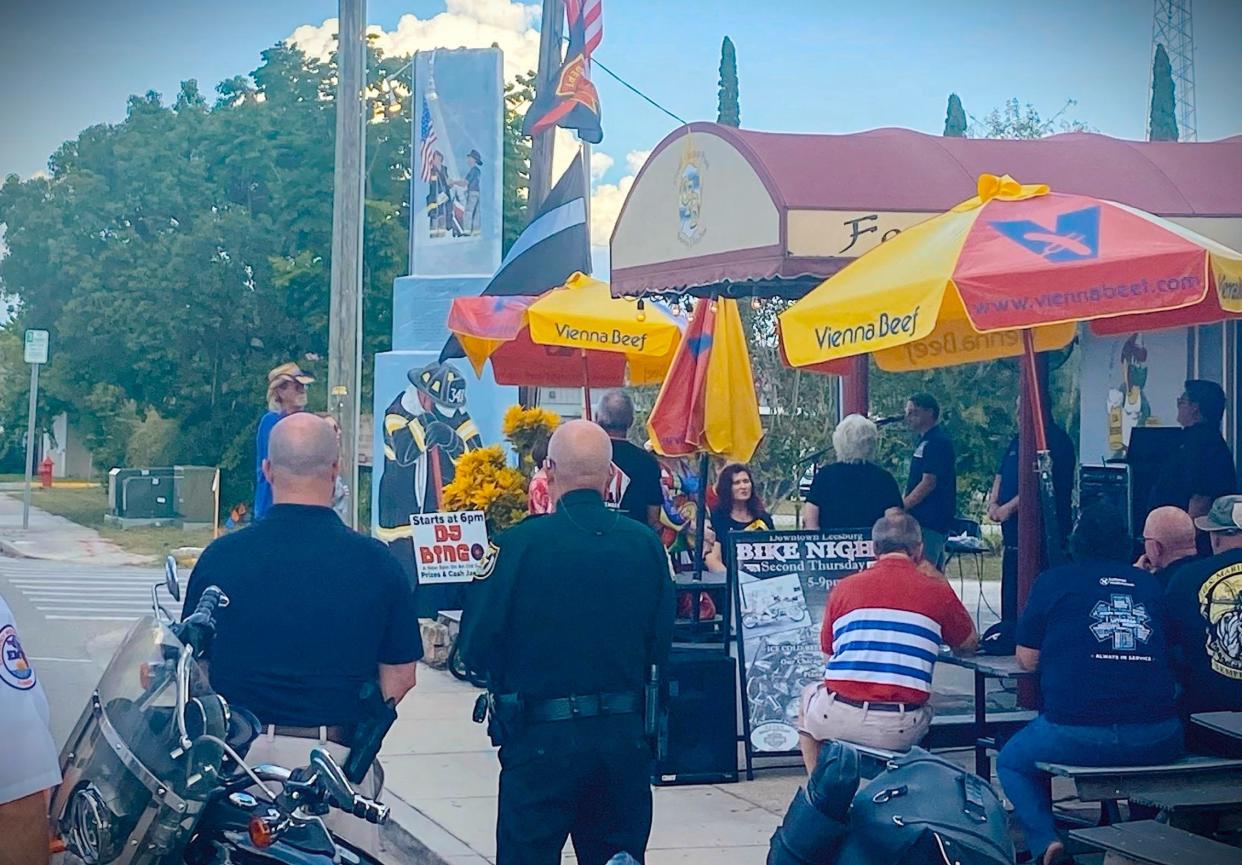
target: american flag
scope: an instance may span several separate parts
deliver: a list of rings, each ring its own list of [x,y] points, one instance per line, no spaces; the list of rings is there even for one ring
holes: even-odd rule
[[[602,12],[602,0],[565,0],[566,13],[569,21],[573,21],[581,14],[585,31],[585,38],[583,54],[587,60],[601,41],[603,33]]]
[[[436,134],[425,96],[422,101],[420,121],[420,138],[421,142],[420,161],[420,177],[423,182],[429,182],[431,178],[432,158],[436,141]]]

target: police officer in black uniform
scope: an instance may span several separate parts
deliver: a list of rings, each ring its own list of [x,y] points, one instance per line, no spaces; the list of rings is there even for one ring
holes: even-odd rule
[[[651,826],[650,751],[644,728],[644,697],[651,669],[664,663],[671,640],[674,605],[668,559],[651,529],[604,507],[603,492],[609,473],[611,446],[603,429],[587,421],[572,421],[559,427],[549,443],[547,472],[556,507],[554,514],[529,518],[502,535],[492,568],[473,585],[461,636],[464,662],[489,680],[492,705],[489,729],[500,749],[497,865],[558,865],[566,838],[571,836],[579,863],[599,865],[623,851],[642,861]]]

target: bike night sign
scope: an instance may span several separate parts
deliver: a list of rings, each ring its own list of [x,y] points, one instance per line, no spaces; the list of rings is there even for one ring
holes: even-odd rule
[[[820,647],[820,629],[829,592],[839,580],[866,567],[874,558],[869,529],[834,531],[792,531],[736,532],[730,534],[737,600],[739,646],[749,710],[748,743],[754,752],[783,754],[798,748],[797,720],[802,689],[823,678],[824,660]]]
[[[484,513],[480,511],[411,514],[410,520],[419,585],[471,582],[482,568],[489,546]]]

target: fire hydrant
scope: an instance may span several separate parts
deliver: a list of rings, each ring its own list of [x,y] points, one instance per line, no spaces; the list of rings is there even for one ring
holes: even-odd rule
[[[52,487],[53,469],[53,463],[50,457],[45,457],[40,464],[38,473],[39,475],[41,487],[48,488]]]

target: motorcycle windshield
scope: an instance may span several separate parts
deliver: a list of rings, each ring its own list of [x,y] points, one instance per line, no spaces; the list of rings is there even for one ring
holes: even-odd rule
[[[177,673],[182,644],[166,625],[149,616],[134,625],[114,655],[97,688],[102,712],[132,752],[158,776],[171,769],[171,751],[177,747]],[[191,658],[187,658],[190,686],[187,698],[209,691],[201,670]]]

